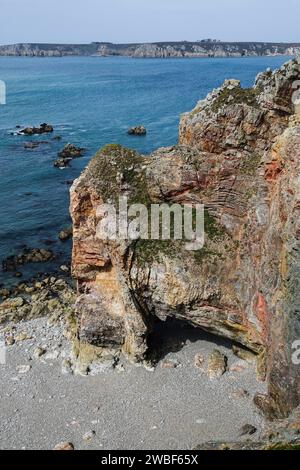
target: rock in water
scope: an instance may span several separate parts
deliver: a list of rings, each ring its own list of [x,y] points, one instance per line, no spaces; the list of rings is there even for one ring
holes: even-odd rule
[[[227,368],[227,357],[218,350],[214,350],[210,355],[208,359],[208,371],[207,371],[210,378],[211,379],[215,379],[219,378],[226,372]]]
[[[143,126],[135,126],[137,127],[132,127],[128,129],[128,134],[131,135],[143,136],[147,134],[147,131],[145,127]]]
[[[155,322],[172,317],[239,343],[256,353],[260,379],[268,379],[268,395],[255,399],[261,408],[274,417],[285,416],[300,403],[300,383],[299,366],[293,363],[291,346],[299,337],[299,291],[296,287],[300,282],[300,120],[294,105],[295,84],[300,78],[300,61],[293,60],[274,72],[268,71],[259,75],[253,88],[243,89],[237,80],[229,80],[181,118],[179,145],[157,150],[149,158],[117,145],[109,145],[97,153],[79,179],[74,182],[71,191],[71,210],[74,230],[73,271],[78,281],[77,315],[80,319],[78,337],[82,345],[89,343],[93,348],[106,347],[120,349],[133,360],[143,362],[148,353],[148,339]],[[102,240],[95,231],[104,216],[99,211],[99,206],[108,202],[117,204],[120,196],[126,196],[129,204],[141,203],[149,207],[152,203],[205,204],[205,247],[193,251],[187,250],[185,241],[135,240]]]
[[[86,150],[83,148],[81,148],[69,143],[64,148],[58,155],[61,159],[71,159],[78,158],[84,155],[84,154]]]
[[[38,134],[36,135],[47,133],[51,133],[54,131],[53,126],[50,125],[46,123],[44,123],[39,126],[41,127],[29,127],[25,128],[20,131],[19,130],[19,134],[23,135],[27,135],[29,136],[34,135]]]

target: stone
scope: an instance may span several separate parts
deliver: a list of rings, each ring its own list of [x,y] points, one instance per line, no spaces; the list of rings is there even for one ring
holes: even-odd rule
[[[165,360],[161,362],[161,368],[166,369],[174,369],[178,367],[179,365],[178,361],[169,360]]]
[[[205,357],[201,354],[196,354],[196,355],[194,359],[194,363],[196,368],[203,370],[205,361]]]
[[[107,145],[90,160],[87,168],[73,184],[71,190],[71,213],[73,221],[73,243],[72,268],[78,287],[75,311],[78,322],[79,344],[90,344],[98,348],[114,348],[121,351],[132,361],[143,364],[149,353],[149,338],[157,322],[175,319],[233,341],[256,353],[260,380],[267,380],[268,392],[266,396],[259,396],[255,401],[268,416],[285,418],[300,402],[300,383],[299,368],[292,361],[291,344],[299,338],[299,302],[297,286],[300,282],[300,195],[300,125],[299,114],[293,103],[294,83],[300,79],[300,65],[298,60],[291,60],[277,71],[260,74],[252,88],[245,89],[237,82],[228,81],[197,104],[195,109],[181,116],[178,145],[157,150],[148,157],[118,145]],[[186,250],[186,240],[123,240],[101,240],[96,229],[104,216],[98,209],[105,203],[117,204],[120,196],[126,196],[130,204],[204,204],[205,246],[199,249]],[[217,375],[224,373],[224,362],[219,355],[220,363]]]
[[[88,442],[92,441],[96,434],[94,430],[92,430],[88,431],[88,432],[84,434],[83,439],[84,441]]]
[[[69,266],[64,265],[63,264],[60,268],[61,271],[65,273],[69,272],[70,271],[68,267]]]
[[[73,373],[72,364],[71,360],[66,358],[62,362],[61,370],[63,375],[68,375]]]
[[[253,435],[254,434],[257,432],[257,428],[255,426],[248,424],[246,424],[240,429],[239,436]]]
[[[46,350],[42,347],[38,347],[36,348],[35,349],[33,355],[35,358],[39,358],[45,354],[46,352]]]
[[[68,442],[60,442],[55,446],[53,450],[56,451],[73,451],[74,449],[74,445],[72,443]]]
[[[143,126],[135,126],[137,127],[133,127],[129,128],[128,133],[130,135],[143,136],[147,134],[147,131],[145,127]]]
[[[19,374],[25,374],[29,372],[31,368],[31,366],[29,365],[19,365],[18,367],[17,365],[17,370]]]
[[[28,340],[32,338],[32,337],[27,331],[23,331],[21,332],[15,336],[15,340],[16,342],[20,342]]]
[[[221,377],[226,372],[227,368],[227,357],[222,353],[218,350],[215,349],[209,356],[208,361],[208,367],[207,372],[209,376],[210,379],[217,379]]]
[[[54,131],[53,126],[52,126],[48,124],[44,123],[39,126],[41,127],[29,127],[25,128],[18,132],[18,134],[23,135],[27,135],[29,136],[37,134],[51,133]]]
[[[67,159],[71,159],[78,158],[84,155],[86,149],[78,147],[72,144],[68,143],[60,153],[58,154],[59,158],[64,160]]]
[[[253,351],[251,351],[236,345],[233,345],[232,348],[233,353],[239,358],[251,364],[255,362],[257,358],[257,355],[254,354]]]
[[[65,229],[61,231],[60,231],[59,235],[59,239],[63,242],[64,242],[72,238],[73,231],[72,227],[69,227]]]

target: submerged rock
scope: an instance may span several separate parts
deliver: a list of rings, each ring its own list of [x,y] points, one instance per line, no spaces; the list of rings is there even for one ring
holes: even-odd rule
[[[147,131],[145,127],[143,126],[135,126],[137,127],[132,127],[128,129],[128,134],[131,135],[143,136],[147,134]]]
[[[142,363],[149,352],[148,340],[156,322],[171,317],[235,341],[256,353],[259,377],[268,381],[268,395],[255,401],[273,417],[286,416],[300,401],[300,385],[299,366],[293,363],[291,345],[299,338],[299,290],[296,286],[300,283],[300,229],[299,225],[300,121],[293,99],[295,81],[300,80],[300,64],[294,59],[278,70],[258,75],[254,88],[242,89],[238,81],[231,80],[199,102],[194,110],[181,117],[179,145],[157,150],[149,158],[117,145],[109,145],[97,153],[79,179],[74,182],[71,191],[71,210],[74,230],[73,271],[78,281],[77,316],[80,320],[78,334],[81,343],[120,349],[133,360]],[[104,216],[98,209],[104,203],[118,204],[119,196],[126,196],[129,204],[141,203],[148,207],[152,204],[204,204],[205,245],[202,249],[187,249],[186,240],[128,240],[122,237],[104,241],[96,231]]]
[[[21,254],[17,255],[11,256],[2,261],[2,267],[3,271],[7,272],[12,271],[16,271],[17,266],[24,265],[28,263],[40,263],[52,261],[56,258],[52,251],[48,249],[38,248],[32,248],[34,249],[25,248]]]

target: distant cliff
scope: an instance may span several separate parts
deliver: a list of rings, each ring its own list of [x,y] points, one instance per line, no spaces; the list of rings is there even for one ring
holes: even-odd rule
[[[8,45],[0,46],[0,56],[26,56],[49,57],[72,56],[121,56],[154,58],[183,57],[238,57],[249,56],[300,55],[300,43],[269,43],[249,42],[235,43],[211,41],[207,41],[189,42],[186,41],[182,42],[163,42],[147,44],[116,44],[100,42],[94,42],[90,44],[41,44],[35,43]]]

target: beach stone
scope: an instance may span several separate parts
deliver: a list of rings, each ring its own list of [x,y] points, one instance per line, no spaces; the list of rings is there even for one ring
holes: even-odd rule
[[[248,424],[246,424],[240,429],[239,436],[253,435],[254,434],[257,432],[257,428],[255,426]]]
[[[39,358],[44,355],[46,351],[45,349],[41,347],[37,347],[34,351],[33,355],[34,355],[35,358]]]
[[[201,354],[196,354],[194,360],[195,367],[199,369],[203,369],[204,367],[205,359],[203,355]]]
[[[227,357],[222,353],[219,350],[215,349],[210,355],[208,359],[208,369],[207,371],[210,378],[211,379],[217,379],[219,378],[226,372],[227,368]]]
[[[67,375],[73,374],[72,363],[70,359],[65,359],[62,361],[61,370],[62,374]]]
[[[84,434],[83,439],[84,441],[88,442],[92,441],[96,434],[97,433],[93,430],[92,430],[88,431],[88,432]]]
[[[15,337],[15,341],[18,342],[26,341],[27,340],[32,339],[32,336],[28,333],[29,332],[23,331],[21,332],[17,335]]]
[[[178,367],[179,365],[178,361],[168,360],[166,360],[161,362],[161,368],[166,369],[174,369]]]
[[[55,446],[53,450],[58,451],[73,451],[74,449],[74,445],[72,443],[68,442],[60,442]]]
[[[17,365],[17,370],[19,374],[25,374],[29,372],[31,368],[31,366],[29,365],[19,365],[18,367]]]

